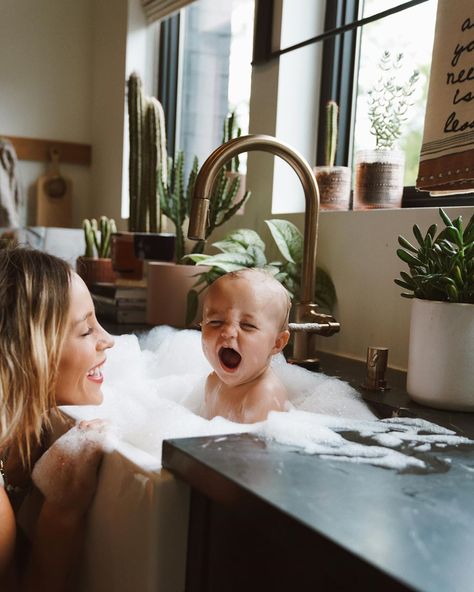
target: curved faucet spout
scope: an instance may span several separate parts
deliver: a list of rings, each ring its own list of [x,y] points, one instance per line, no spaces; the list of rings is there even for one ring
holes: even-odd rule
[[[188,237],[195,240],[204,240],[208,221],[208,212],[213,186],[221,169],[230,159],[243,152],[256,150],[270,153],[280,157],[288,163],[296,173],[303,187],[305,199],[304,244],[301,277],[300,302],[296,304],[296,324],[313,324],[313,329],[296,332],[294,340],[293,362],[311,364],[316,363],[314,338],[316,333],[329,336],[339,331],[339,324],[332,316],[319,313],[317,305],[313,302],[316,272],[316,260],[319,212],[319,191],[314,175],[307,161],[293,148],[271,136],[263,135],[247,135],[230,140],[213,151],[202,166],[196,179],[190,213]]]
[[[202,166],[196,179],[189,222],[188,237],[195,240],[204,240],[205,236],[210,198],[212,193],[214,183],[222,167],[231,159],[242,152],[253,151],[259,151],[268,152],[280,157],[290,165],[298,176],[303,187],[305,198],[305,216],[303,258],[302,264],[300,300],[304,303],[312,302],[314,294],[319,208],[319,193],[313,172],[305,159],[293,148],[271,136],[265,135],[248,135],[233,139],[222,145],[212,152]]]

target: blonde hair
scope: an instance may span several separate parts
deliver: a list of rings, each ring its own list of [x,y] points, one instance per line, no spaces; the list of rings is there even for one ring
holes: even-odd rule
[[[17,445],[23,464],[28,464],[32,445],[39,442],[43,425],[49,423],[47,411],[55,408],[55,391],[60,353],[66,330],[69,301],[69,292],[71,269],[66,262],[54,256],[28,248],[16,247],[0,248],[0,451],[6,446]]]

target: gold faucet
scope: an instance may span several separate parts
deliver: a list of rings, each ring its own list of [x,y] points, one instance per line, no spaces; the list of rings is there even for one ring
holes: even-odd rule
[[[330,336],[339,331],[340,325],[332,316],[318,312],[318,305],[313,302],[315,284],[319,207],[319,191],[314,175],[307,161],[293,148],[271,136],[265,135],[247,135],[230,140],[213,151],[203,164],[196,179],[192,201],[188,233],[188,238],[196,240],[204,240],[207,226],[209,205],[214,183],[222,167],[231,159],[240,153],[255,150],[271,153],[282,158],[294,169],[303,187],[306,207],[305,212],[303,256],[301,278],[300,302],[295,304],[295,323],[290,323],[290,329],[295,331],[293,351],[291,362],[314,367],[318,364],[315,341],[316,335]]]

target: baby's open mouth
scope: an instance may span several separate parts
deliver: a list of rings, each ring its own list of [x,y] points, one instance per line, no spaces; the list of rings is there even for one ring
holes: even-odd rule
[[[233,370],[237,368],[241,361],[241,356],[238,352],[231,348],[222,347],[219,351],[219,358],[224,367]]]

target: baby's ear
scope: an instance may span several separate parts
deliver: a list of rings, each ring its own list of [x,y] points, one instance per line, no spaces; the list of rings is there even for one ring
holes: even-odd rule
[[[287,344],[289,340],[290,334],[289,330],[286,330],[279,333],[276,339],[274,347],[272,351],[272,354],[276,354],[282,351]]]

